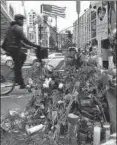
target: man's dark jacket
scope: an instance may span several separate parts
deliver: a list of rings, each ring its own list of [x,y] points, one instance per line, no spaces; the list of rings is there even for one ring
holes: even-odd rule
[[[23,31],[23,30],[22,26],[18,25],[14,20],[13,22],[11,22],[9,27],[6,33],[6,35],[3,43],[2,46],[3,49],[8,52],[16,51],[20,51],[21,48],[23,44],[21,43],[24,43],[30,46],[36,47],[37,45],[34,44],[27,39]]]

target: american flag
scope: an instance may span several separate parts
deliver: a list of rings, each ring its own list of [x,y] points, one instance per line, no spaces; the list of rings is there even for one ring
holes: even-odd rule
[[[41,7],[41,12],[45,14],[50,15],[56,17],[54,16],[59,16],[65,18],[65,9],[67,8],[63,7],[59,7],[54,5],[42,4]]]

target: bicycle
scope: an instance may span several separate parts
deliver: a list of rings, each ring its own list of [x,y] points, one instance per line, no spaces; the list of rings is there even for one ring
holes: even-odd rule
[[[13,68],[10,68],[12,67],[5,65],[7,64],[2,64],[1,67],[0,79],[1,87],[1,95],[6,95],[10,93],[10,91],[11,93],[14,88],[15,86],[15,78],[14,80],[15,76]]]
[[[14,89],[16,85],[15,81],[15,77],[14,70],[12,67],[5,65],[7,64],[2,64],[1,67],[0,79],[1,87],[1,95],[3,95],[3,96],[8,94],[12,92]],[[37,74],[39,79],[41,80],[43,75],[45,75],[47,71],[48,67],[52,67],[50,68],[53,69],[53,66],[42,60],[40,63],[40,65],[37,65],[37,68],[39,73]],[[32,76],[36,75],[35,74],[34,75],[32,71]],[[32,65],[32,70],[34,70],[33,67]],[[27,75],[26,77],[28,78],[28,74],[25,75]]]

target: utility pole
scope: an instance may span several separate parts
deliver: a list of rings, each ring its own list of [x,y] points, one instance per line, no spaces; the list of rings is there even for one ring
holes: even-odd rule
[[[80,44],[79,35],[79,31],[80,33],[79,28],[80,28],[79,25],[79,12],[78,15],[78,22],[77,20],[78,26],[77,24],[78,32],[77,30],[78,34],[77,37],[78,35],[78,40],[77,38],[78,42],[77,46],[79,49],[79,42]]]
[[[40,46],[42,44],[41,39],[42,41],[42,28],[43,28],[40,23],[39,30],[40,33],[39,34],[40,42]]]
[[[76,2],[76,10],[78,15],[78,19],[77,23],[78,23],[77,27],[78,29],[77,34],[78,32],[77,39],[78,37],[77,42],[77,47],[79,47],[79,42],[80,44],[79,37],[79,27],[80,29],[79,24],[79,20],[80,8],[80,1],[78,0]]]
[[[57,25],[57,16],[55,17],[56,23],[56,39],[57,49],[58,51],[58,37],[57,28],[58,30]]]
[[[38,26],[39,28],[38,22],[35,26],[36,39],[36,44],[39,44],[39,35]]]
[[[26,35],[27,37],[27,16],[25,6],[24,0],[22,0],[22,4],[24,16],[26,17],[26,21],[24,27],[25,27]]]

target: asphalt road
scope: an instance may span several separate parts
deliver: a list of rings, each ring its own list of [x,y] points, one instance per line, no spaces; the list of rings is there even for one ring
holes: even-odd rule
[[[9,110],[13,110],[18,108],[19,109],[23,111],[25,108],[28,102],[31,97],[31,96],[30,94],[26,92],[26,90],[21,91],[23,90],[16,90],[16,89],[12,92],[14,93],[12,93],[8,96],[6,96],[2,97],[1,102],[1,115],[5,115],[6,116],[8,114]]]

